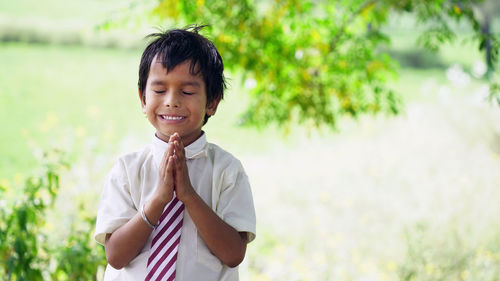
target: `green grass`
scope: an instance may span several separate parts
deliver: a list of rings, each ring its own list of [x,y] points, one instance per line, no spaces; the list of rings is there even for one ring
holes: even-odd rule
[[[59,147],[64,146],[64,136],[74,139],[71,144],[77,143],[87,137],[93,137],[108,134],[110,142],[115,142],[125,134],[140,128],[140,113],[136,91],[136,75],[139,52],[101,49],[88,49],[80,47],[64,47],[44,45],[1,44],[0,58],[2,65],[0,72],[0,103],[2,107],[0,113],[2,133],[0,140],[0,163],[2,177],[10,177],[15,173],[33,168],[36,163],[32,151],[28,145],[30,139],[43,147],[52,146]]]

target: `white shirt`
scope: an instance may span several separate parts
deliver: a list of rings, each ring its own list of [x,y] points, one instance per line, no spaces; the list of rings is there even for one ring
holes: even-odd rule
[[[201,137],[185,148],[188,170],[192,186],[208,206],[212,208],[217,215],[239,232],[247,232],[249,242],[255,238],[256,228],[256,220],[253,200],[248,178],[239,160],[216,145],[207,142],[204,132]],[[151,144],[147,145],[143,150],[122,156],[111,170],[105,183],[97,215],[95,240],[104,246],[106,234],[111,233],[131,219],[145,203],[149,201],[157,185],[158,177],[158,168],[168,144],[154,136]],[[197,229],[189,215],[185,210],[178,253],[176,269],[176,281],[205,280],[238,280],[238,269],[229,267],[221,263],[219,259],[210,252],[205,243],[197,233]],[[105,272],[104,281],[119,280],[144,280],[146,273],[147,261],[151,244],[151,235],[141,251],[125,268],[118,270],[108,265]]]

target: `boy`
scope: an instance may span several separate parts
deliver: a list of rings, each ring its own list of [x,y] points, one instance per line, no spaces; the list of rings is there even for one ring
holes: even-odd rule
[[[201,129],[210,116],[214,115],[225,88],[222,59],[212,42],[198,34],[199,26],[149,35],[155,39],[145,49],[140,63],[138,88],[143,112],[156,131],[151,144],[140,151],[122,156],[110,173],[105,184],[97,217],[95,239],[105,247],[108,264],[104,280],[225,280],[238,280],[237,267],[244,258],[247,244],[255,238],[255,212],[249,182],[240,162],[230,154],[213,144],[207,143],[205,134]]]

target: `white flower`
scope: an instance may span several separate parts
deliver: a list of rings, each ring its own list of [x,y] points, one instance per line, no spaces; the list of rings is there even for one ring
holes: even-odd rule
[[[295,53],[295,58],[299,60],[302,59],[303,55],[304,54],[302,50],[297,50]]]
[[[482,61],[475,61],[472,68],[472,74],[475,78],[479,78],[478,79],[483,77],[487,70],[486,64]]]
[[[255,79],[251,78],[248,79],[247,78],[244,84],[244,87],[247,89],[251,89],[255,88],[257,84]]]
[[[467,86],[470,82],[470,76],[466,73],[463,70],[460,65],[456,64],[454,64],[446,70],[446,75],[449,81],[452,82],[453,86],[455,86],[461,88]]]

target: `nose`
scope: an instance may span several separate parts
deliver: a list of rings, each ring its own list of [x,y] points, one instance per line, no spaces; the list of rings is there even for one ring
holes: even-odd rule
[[[167,107],[175,107],[173,108],[179,107],[180,103],[178,95],[173,91],[169,91],[165,94],[164,99],[164,106]]]

